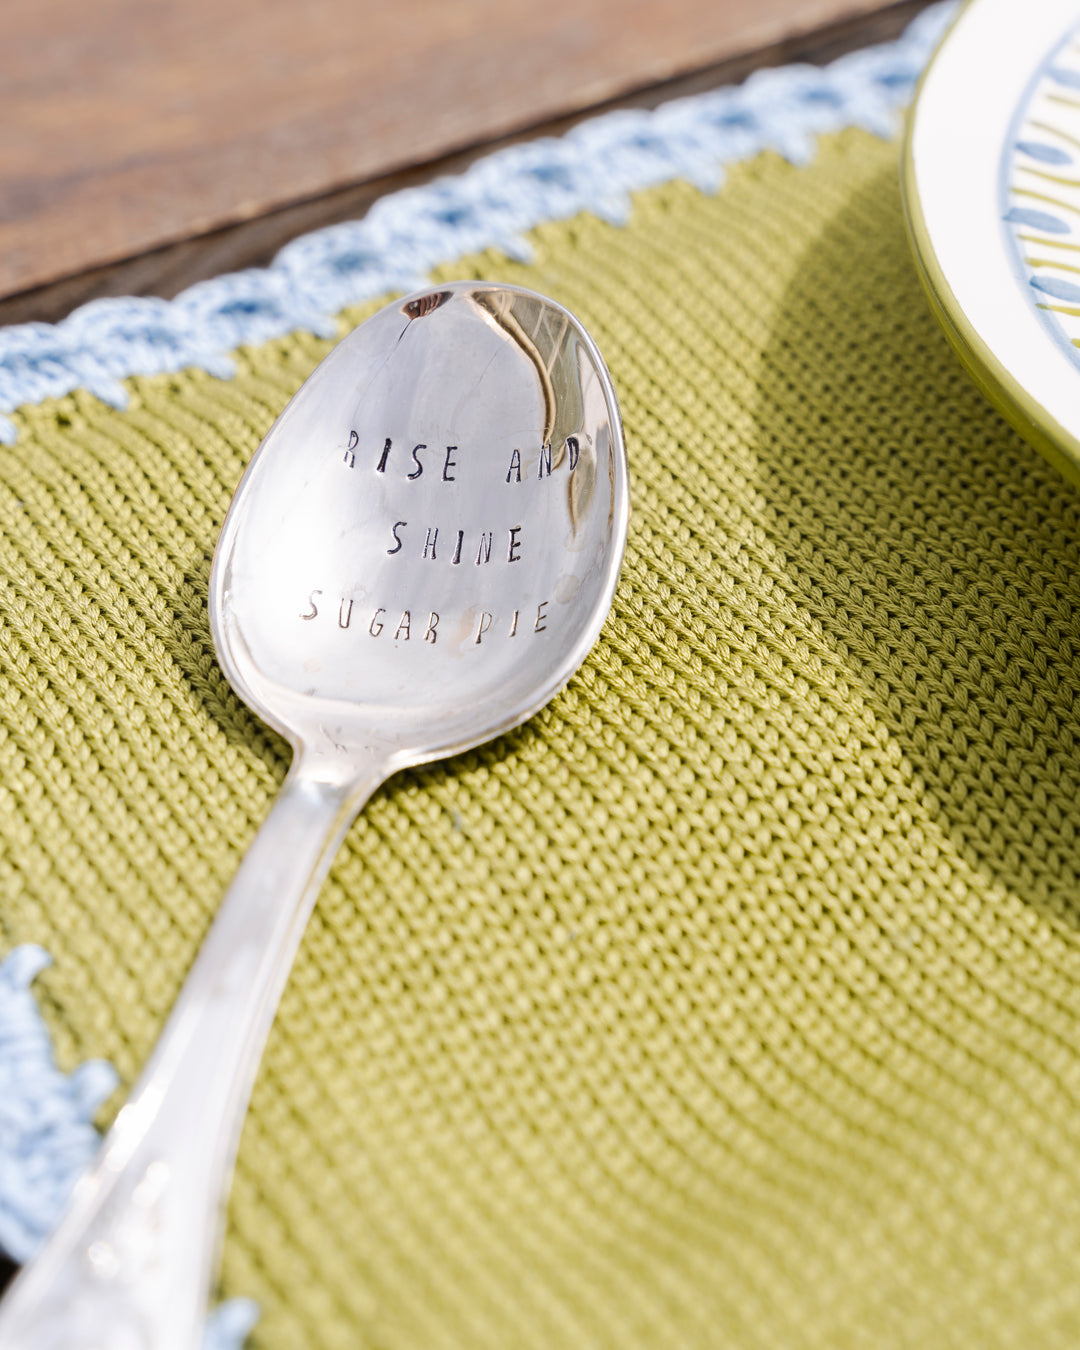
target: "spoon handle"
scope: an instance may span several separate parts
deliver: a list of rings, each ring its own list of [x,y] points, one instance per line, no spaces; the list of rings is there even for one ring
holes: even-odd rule
[[[63,1219],[40,1253],[17,1278],[0,1308],[1,1350],[197,1350],[201,1339],[233,1163],[259,1059],[317,892],[350,823],[385,775],[381,764],[370,764],[344,785],[308,776],[298,758],[271,811],[242,862],[148,1064],[105,1140],[95,1162],[78,1184]]]

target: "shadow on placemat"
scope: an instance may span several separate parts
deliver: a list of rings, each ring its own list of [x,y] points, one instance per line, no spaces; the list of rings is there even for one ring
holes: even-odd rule
[[[1080,788],[1080,494],[999,418],[961,368],[932,318],[906,245],[892,167],[850,199],[805,253],[765,359],[801,416],[806,437],[757,445],[763,492],[775,509],[778,537],[802,605],[874,714],[888,727],[924,788],[924,802],[963,857],[990,880],[1079,922],[1080,837],[1074,827]]]

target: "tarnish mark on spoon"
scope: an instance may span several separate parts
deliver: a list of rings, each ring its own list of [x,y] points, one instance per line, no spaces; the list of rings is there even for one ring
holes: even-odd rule
[[[401,311],[411,319],[423,317],[433,312],[451,298],[452,291],[445,290],[436,292],[431,292],[408,300],[401,307]]]

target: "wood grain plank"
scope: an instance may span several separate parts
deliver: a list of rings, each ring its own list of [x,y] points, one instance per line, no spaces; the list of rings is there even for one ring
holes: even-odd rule
[[[622,97],[603,106],[541,124],[522,133],[351,186],[244,221],[0,298],[0,325],[37,321],[56,322],[88,300],[111,295],[154,295],[170,297],[194,283],[228,271],[268,264],[279,249],[297,235],[344,220],[361,218],[373,202],[386,193],[426,182],[439,175],[462,172],[475,158],[525,136],[562,134],[575,121],[610,107],[653,107],[664,101],[741,81],[756,69],[797,61],[823,64],[851,50],[895,38],[930,0],[897,0],[879,11],[834,23],[810,34],[791,36],[781,42]]]
[[[0,295],[7,295],[414,165],[610,100],[622,94],[881,8],[881,0],[526,0],[400,0],[384,5],[340,0],[147,0],[7,0],[0,56]]]

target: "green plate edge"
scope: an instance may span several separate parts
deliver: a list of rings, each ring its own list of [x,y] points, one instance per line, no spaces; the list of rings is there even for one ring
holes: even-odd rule
[[[961,11],[957,14],[923,73],[906,115],[901,158],[901,193],[908,235],[920,279],[935,315],[969,375],[1010,424],[1074,486],[1080,487],[1080,440],[1059,424],[1025,389],[991,351],[962,310],[940,266],[924,220],[916,186],[912,146],[914,122],[923,85],[963,12],[977,0],[966,0]]]

